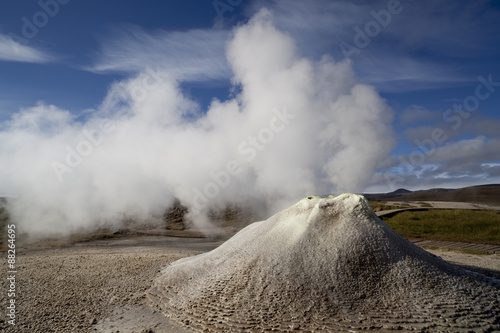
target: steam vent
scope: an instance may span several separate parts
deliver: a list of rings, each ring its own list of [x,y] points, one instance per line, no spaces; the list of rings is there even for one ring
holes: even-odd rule
[[[500,288],[499,281],[452,265],[414,245],[397,234],[376,216],[364,197],[352,194],[343,194],[336,197],[308,197],[264,221],[251,224],[213,251],[174,262],[162,271],[148,294],[151,304],[173,321],[191,330],[208,332],[237,331],[259,332],[268,330],[281,331],[320,331],[395,330],[460,332],[500,330]]]

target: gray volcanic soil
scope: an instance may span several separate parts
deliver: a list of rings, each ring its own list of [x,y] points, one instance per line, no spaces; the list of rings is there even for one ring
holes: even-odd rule
[[[147,294],[155,278],[162,275],[160,268],[178,259],[206,252],[215,248],[222,243],[203,239],[176,238],[161,236],[127,236],[127,237],[81,243],[72,246],[52,248],[29,245],[17,248],[17,309],[16,326],[12,327],[5,322],[5,314],[0,317],[0,332],[72,332],[171,333],[192,332],[193,324],[181,328],[168,320],[162,313],[154,311],[148,304]],[[484,283],[474,282],[480,287],[467,297],[444,295],[424,295],[420,292],[413,293],[415,300],[410,300],[399,318],[400,311],[391,312],[390,307],[373,308],[359,314],[353,310],[333,311],[325,321],[334,322],[339,321],[338,328],[327,331],[346,331],[348,326],[365,327],[369,330],[380,331],[384,326],[393,327],[421,316],[423,324],[413,323],[410,330],[425,331],[473,331],[458,328],[459,325],[469,327],[480,326],[475,331],[481,331],[487,321],[498,315],[498,300],[491,300],[491,304],[486,304],[491,298],[491,289],[482,290]],[[467,265],[485,267],[495,276],[500,277],[500,254],[488,255],[475,255],[432,250],[448,260]],[[225,310],[216,311],[217,307],[225,307],[226,301],[212,296],[216,303],[206,303],[215,309],[206,312],[212,322],[235,317],[227,316]],[[448,309],[439,302],[439,298],[452,299],[449,304],[456,316],[444,313],[444,318],[433,319]],[[6,308],[7,279],[0,279],[2,308]],[[283,238],[290,239],[301,235],[284,229]],[[259,331],[259,322],[248,323],[249,330]],[[6,252],[3,252],[2,271],[7,272]],[[303,318],[295,318],[296,322],[308,324],[308,315]],[[444,328],[446,324],[432,324],[432,319],[437,323],[448,321],[452,327]],[[464,307],[462,301],[469,301],[474,294],[477,298]],[[276,248],[269,248],[266,252],[270,256],[276,253]],[[246,294],[242,293],[236,296],[243,300]],[[278,310],[277,318],[282,310],[274,307],[273,311]],[[417,305],[424,309],[415,311]],[[490,307],[497,307],[488,314]],[[284,295],[278,295],[276,299],[284,298]],[[348,284],[357,284],[355,279]],[[467,282],[463,286],[467,293]],[[260,314],[256,311],[253,318]],[[269,309],[268,316],[273,315]],[[201,277],[192,276],[195,280]]]
[[[262,331],[267,330],[290,331],[294,330],[319,331],[373,330],[384,329],[435,331],[479,331],[500,330],[500,292],[498,280],[487,278],[452,265],[414,245],[398,235],[377,217],[365,199],[360,196],[347,194],[332,198],[309,197],[265,221],[252,224],[213,251],[174,262],[163,270],[147,294],[151,304],[173,321],[195,331]]]
[[[89,242],[61,248],[32,248],[19,249],[17,256],[16,326],[7,324],[5,314],[0,316],[0,332],[41,332],[149,332],[149,328],[157,332],[184,332],[184,330],[168,323],[162,315],[154,312],[145,303],[145,293],[150,287],[155,276],[163,265],[186,256],[190,256],[213,249],[220,244],[204,239],[182,239],[159,236],[142,236]],[[2,293],[2,308],[6,309],[6,301],[7,280],[2,278],[0,286]],[[7,272],[6,260],[2,260],[2,272]]]

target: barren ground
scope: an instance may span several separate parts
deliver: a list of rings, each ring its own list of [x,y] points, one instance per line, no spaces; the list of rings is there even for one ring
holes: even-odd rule
[[[0,329],[5,332],[165,332],[186,332],[185,330],[169,323],[160,313],[156,313],[146,304],[144,294],[161,267],[180,258],[208,251],[219,245],[221,241],[215,242],[205,239],[192,239],[157,236],[135,236],[124,238],[83,243],[63,248],[30,248],[20,249],[17,258],[16,326],[11,326],[5,320],[5,315],[1,316]],[[476,255],[439,250],[431,250],[436,254],[451,262],[474,267],[483,267],[488,274],[500,276],[500,254]],[[7,280],[2,278],[2,290],[7,290]],[[2,260],[2,271],[7,272],[6,260]],[[2,295],[2,308],[6,308],[6,297]]]
[[[204,239],[192,239],[157,236],[137,236],[124,238],[83,243],[63,248],[42,248],[20,249],[17,255],[16,308],[16,325],[11,327],[5,320],[5,315],[1,316],[0,330],[6,332],[144,332],[151,328],[154,332],[184,332],[168,324],[161,315],[150,310],[144,303],[143,293],[151,286],[152,280],[161,267],[180,258],[211,250],[220,244]],[[2,278],[2,291],[7,290],[7,280]],[[7,272],[6,260],[2,260],[2,271]],[[6,308],[6,297],[2,296],[2,309]]]

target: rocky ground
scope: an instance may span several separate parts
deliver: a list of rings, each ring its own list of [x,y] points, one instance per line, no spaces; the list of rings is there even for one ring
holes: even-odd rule
[[[6,322],[5,314],[0,317],[0,331],[5,332],[135,332],[139,333],[162,332],[185,332],[185,330],[168,322],[161,313],[155,312],[146,304],[144,296],[161,267],[177,259],[208,251],[220,244],[206,239],[196,239],[155,236],[133,236],[116,239],[88,242],[61,248],[22,248],[17,255],[16,326],[11,326]],[[500,277],[500,254],[474,255],[438,250],[432,251],[449,261],[473,267],[481,266]],[[7,279],[2,278],[2,309],[6,308]],[[2,260],[2,270],[6,275],[7,269],[6,260]]]

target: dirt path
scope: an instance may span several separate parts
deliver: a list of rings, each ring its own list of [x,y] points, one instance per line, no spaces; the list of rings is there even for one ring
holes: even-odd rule
[[[438,256],[451,263],[459,265],[479,271],[486,270],[491,271],[487,274],[495,275],[500,279],[500,253],[491,254],[485,255],[477,255],[473,254],[461,253],[455,251],[451,251],[443,249],[426,249],[427,251],[432,253]]]
[[[466,250],[485,251],[492,254],[495,253],[500,254],[500,246],[494,245],[483,244],[465,243],[461,242],[439,241],[420,239],[410,239],[413,243],[421,247],[428,248],[436,248],[449,249]]]
[[[395,201],[387,201],[387,205],[402,207],[389,210],[384,210],[376,212],[377,216],[381,217],[405,211],[415,211],[431,209],[460,209],[483,210],[500,210],[500,206],[489,205],[485,204],[474,203],[460,202],[452,202],[430,201],[413,202]]]
[[[387,201],[387,204],[394,206],[399,206],[404,207],[411,206],[408,208],[416,208],[420,207],[425,208],[450,209],[468,209],[491,210],[500,210],[500,205],[491,205],[478,203],[462,202],[457,202],[435,201],[420,201],[416,202],[410,201]]]

